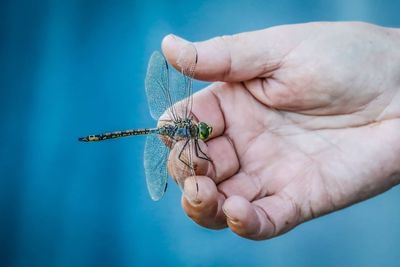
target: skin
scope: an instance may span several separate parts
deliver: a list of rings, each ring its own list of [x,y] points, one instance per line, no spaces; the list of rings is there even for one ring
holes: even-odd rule
[[[263,30],[215,38],[202,42],[194,43],[198,52],[198,64],[196,68],[195,78],[213,83],[194,95],[193,115],[200,121],[204,121],[213,127],[212,135],[202,148],[213,161],[208,162],[195,157],[196,176],[185,177],[182,205],[189,217],[202,226],[214,229],[229,227],[234,233],[246,238],[258,240],[268,239],[286,232],[301,223],[372,197],[400,183],[400,30],[363,23],[312,23],[274,27]],[[167,59],[175,68],[188,42],[171,34],[163,39],[162,48]],[[176,180],[181,167],[177,161],[170,160],[168,168]],[[173,159],[180,147],[176,145],[169,156]]]

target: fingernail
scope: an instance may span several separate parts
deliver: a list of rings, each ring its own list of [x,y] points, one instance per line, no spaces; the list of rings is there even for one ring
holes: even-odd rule
[[[227,209],[222,208],[222,210],[227,218],[232,224],[236,224],[236,225],[240,223],[240,221],[230,215],[226,210]]]
[[[201,202],[198,198],[198,193],[199,189],[198,184],[195,178],[193,177],[189,177],[191,178],[186,179],[184,183],[184,193],[185,197],[191,204],[195,205],[199,205]]]

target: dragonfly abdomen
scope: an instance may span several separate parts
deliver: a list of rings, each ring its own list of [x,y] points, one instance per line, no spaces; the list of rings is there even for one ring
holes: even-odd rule
[[[100,141],[117,138],[130,136],[143,135],[155,133],[159,133],[157,128],[148,128],[146,129],[135,129],[122,131],[118,131],[107,133],[100,134],[96,135],[91,135],[84,137],[82,137],[78,139],[79,141],[88,142]]]

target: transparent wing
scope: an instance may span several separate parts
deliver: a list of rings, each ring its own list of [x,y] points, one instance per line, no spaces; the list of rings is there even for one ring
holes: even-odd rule
[[[177,62],[181,72],[180,79],[181,89],[179,93],[181,94],[184,101],[180,111],[182,115],[185,119],[190,117],[191,119],[191,114],[193,102],[193,79],[198,59],[198,54],[196,49],[194,45],[189,43],[183,47],[178,58]]]
[[[179,75],[174,77],[172,85],[174,85],[172,89],[169,79],[169,66],[164,56],[158,51],[154,51],[149,61],[145,83],[146,92],[150,111],[153,118],[157,120],[167,110],[168,114],[172,120],[176,121],[180,118],[188,118],[191,113],[192,103],[192,80],[197,62],[197,51],[194,45],[188,44],[182,49],[178,58],[178,65],[180,69]],[[180,100],[185,99],[183,103],[178,110],[172,105]]]
[[[156,120],[168,109],[172,106],[173,102],[169,90],[169,73],[168,66],[167,62],[164,57],[160,52],[156,51],[151,55],[149,62],[147,72],[145,80],[145,86],[148,103],[149,108],[151,116]],[[177,119],[172,116],[171,119]]]
[[[169,150],[160,139],[157,135],[148,135],[146,140],[144,152],[144,166],[148,190],[151,197],[154,201],[161,199],[166,189],[168,176],[167,172],[167,168],[166,164],[167,162]]]
[[[186,88],[185,79],[181,72],[173,72],[171,76],[171,93],[174,104],[175,103],[181,100],[186,99],[188,95],[187,96]],[[179,107],[175,107],[175,109],[171,112],[175,112],[177,117],[182,118],[186,117],[185,116],[185,112],[183,111],[186,107],[186,103],[184,101],[182,106],[181,104]]]

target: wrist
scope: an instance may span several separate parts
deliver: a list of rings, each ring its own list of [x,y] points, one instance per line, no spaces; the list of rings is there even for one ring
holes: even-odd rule
[[[389,40],[393,41],[389,49],[393,51],[391,58],[388,59],[392,61],[392,69],[391,69],[393,81],[392,86],[393,92],[390,103],[385,110],[386,115],[387,115],[385,119],[388,119],[388,123],[391,124],[390,131],[387,128],[386,137],[392,145],[390,149],[393,157],[387,162],[392,162],[390,170],[392,170],[389,178],[390,182],[394,185],[400,184],[400,135],[398,134],[400,131],[400,79],[395,77],[400,77],[400,28],[389,28]]]
[[[394,70],[397,75],[397,77],[400,77],[400,28],[394,29],[395,33],[395,38],[397,41],[394,50],[396,51],[394,60],[398,63],[394,66],[398,67]],[[397,82],[395,86],[395,93],[392,102],[395,106],[394,111],[394,117],[400,120],[400,79],[397,79]],[[400,144],[400,139],[399,142]]]
[[[400,120],[400,56],[400,29],[390,28],[386,28],[386,35],[387,37],[384,42],[384,50],[386,51],[385,56],[382,62],[385,66],[385,73],[384,75],[386,82],[385,90],[387,102],[386,101],[386,106],[378,118],[379,121],[384,120],[391,119]],[[400,139],[398,142],[400,143]]]

